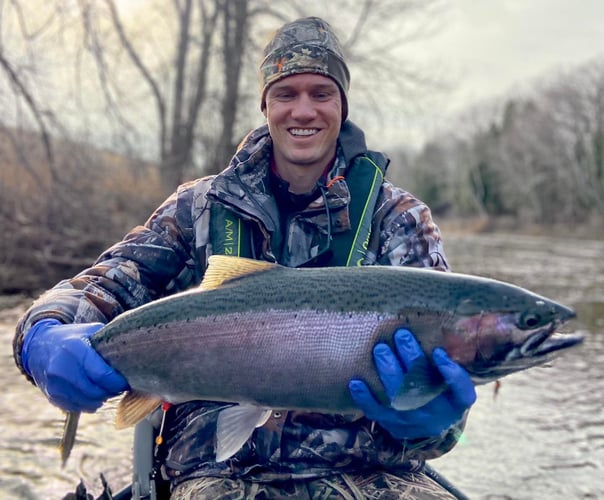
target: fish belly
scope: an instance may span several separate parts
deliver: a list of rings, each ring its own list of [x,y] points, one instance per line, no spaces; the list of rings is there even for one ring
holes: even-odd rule
[[[112,337],[111,342],[99,345],[98,351],[111,365],[125,376],[133,389],[157,395],[171,402],[181,402],[194,399],[246,403],[267,407],[342,412],[357,410],[348,392],[348,381],[353,378],[363,378],[380,398],[384,397],[373,363],[372,350],[377,341],[390,339],[396,326],[395,318],[370,313],[360,314],[306,311],[266,311],[268,312],[236,313],[201,317],[194,320],[172,322],[147,328],[131,330]]]

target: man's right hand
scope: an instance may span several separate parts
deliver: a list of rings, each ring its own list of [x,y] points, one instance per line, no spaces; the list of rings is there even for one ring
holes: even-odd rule
[[[100,408],[105,400],[120,393],[128,388],[128,384],[124,377],[108,365],[90,344],[89,338],[105,325],[100,323],[63,324],[54,319],[44,319],[35,323],[25,335],[21,354],[23,368],[29,374],[51,403],[67,411],[77,412],[81,411],[93,412]]]

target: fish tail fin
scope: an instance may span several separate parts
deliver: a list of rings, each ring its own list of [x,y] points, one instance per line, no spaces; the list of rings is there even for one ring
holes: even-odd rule
[[[221,462],[233,456],[244,444],[249,438],[257,427],[264,425],[270,416],[272,411],[271,410],[251,405],[234,405],[221,411],[217,420],[217,430],[216,461]]]
[[[67,461],[74,446],[79,421],[81,413],[79,412],[67,412],[62,437],[59,444],[59,449],[62,463],[62,467],[65,467]]]
[[[118,405],[115,425],[117,429],[123,429],[135,425],[144,418],[155,410],[162,402],[161,398],[140,393],[135,391],[131,391],[126,393]]]

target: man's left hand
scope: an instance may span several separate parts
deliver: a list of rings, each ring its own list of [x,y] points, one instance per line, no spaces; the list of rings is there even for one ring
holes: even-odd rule
[[[432,354],[432,359],[448,387],[444,392],[422,407],[413,410],[399,411],[378,402],[364,382],[356,379],[350,381],[349,388],[352,398],[368,419],[375,421],[397,439],[405,439],[426,438],[439,436],[462,419],[465,412],[476,400],[475,388],[467,372],[459,365],[451,360],[443,349],[435,348]],[[398,353],[398,358],[387,344],[380,343],[375,346],[373,353],[377,370],[388,397],[392,400],[396,395],[403,382],[403,378],[415,361],[425,355],[409,330],[401,329],[394,333],[394,340]]]

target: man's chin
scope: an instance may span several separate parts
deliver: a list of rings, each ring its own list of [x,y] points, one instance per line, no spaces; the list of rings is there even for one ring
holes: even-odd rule
[[[320,157],[314,154],[304,153],[294,154],[289,155],[286,159],[290,164],[302,167],[311,167],[320,163],[321,159]]]

